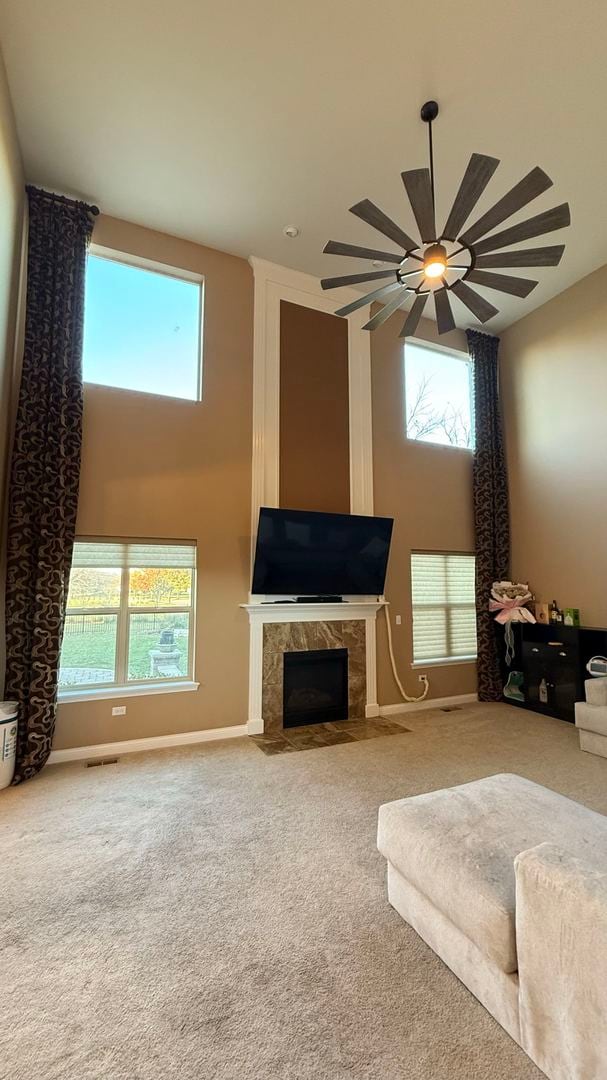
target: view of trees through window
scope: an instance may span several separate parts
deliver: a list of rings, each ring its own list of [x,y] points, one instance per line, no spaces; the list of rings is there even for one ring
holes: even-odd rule
[[[193,570],[181,568],[105,568],[80,566],[72,568],[61,658],[59,684],[63,690],[85,686],[122,685],[132,681],[184,679],[191,676],[190,639],[193,592]]]
[[[465,355],[408,341],[405,346],[406,435],[410,439],[472,449],[474,444],[472,402],[472,377],[471,362]]]

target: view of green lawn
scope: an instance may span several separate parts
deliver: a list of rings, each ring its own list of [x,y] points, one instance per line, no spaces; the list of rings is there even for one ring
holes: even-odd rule
[[[114,670],[116,642],[116,615],[67,617],[78,619],[78,629],[67,628],[64,636],[61,657],[61,668]],[[131,615],[128,666],[128,678],[133,679],[143,679],[152,677],[149,652],[160,644],[161,631],[169,629],[177,630],[174,640],[174,647],[180,651],[179,669],[184,676],[188,672],[188,614],[177,614],[156,615],[153,620],[147,615]],[[86,629],[79,629],[83,624]]]

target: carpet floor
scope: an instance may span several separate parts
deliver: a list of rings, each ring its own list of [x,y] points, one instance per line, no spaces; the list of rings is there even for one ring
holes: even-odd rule
[[[607,761],[581,752],[572,726],[503,705],[475,705],[456,712],[431,711],[407,714],[408,734],[326,746],[316,752],[266,756],[246,738],[123,758],[117,764],[87,770],[81,763],[48,767],[36,780],[0,794],[2,1026],[0,1032],[0,1075],[17,1080],[359,1080],[538,1080],[542,1075],[470,994],[385,901],[385,866],[375,847],[377,808],[382,802],[502,771],[518,772],[607,813]]]

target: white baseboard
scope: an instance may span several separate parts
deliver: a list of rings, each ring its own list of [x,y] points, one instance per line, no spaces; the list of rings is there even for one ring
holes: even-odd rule
[[[261,718],[259,719],[249,720],[246,726],[246,733],[251,736],[252,735],[262,735],[264,732],[264,722]]]
[[[110,743],[76,747],[52,751],[47,764],[58,764],[64,762],[122,756],[127,753],[147,751],[200,743],[208,741],[238,737],[247,735],[247,724],[228,727],[186,732],[167,735],[121,741]]]
[[[427,698],[422,701],[409,703],[405,702],[385,705],[380,705],[379,712],[381,716],[387,716],[405,712],[412,712],[422,710],[441,708],[452,706],[460,706],[478,701],[478,694],[465,694],[461,695],[438,698]]]
[[[366,718],[372,718],[380,716],[380,707],[376,702],[371,704],[367,704],[365,708],[365,714]]]

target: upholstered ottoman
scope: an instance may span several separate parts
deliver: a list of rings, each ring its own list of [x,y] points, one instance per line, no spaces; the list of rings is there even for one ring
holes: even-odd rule
[[[586,702],[577,702],[575,706],[575,722],[579,731],[580,749],[607,758],[607,678],[597,678],[585,681]]]
[[[419,795],[380,807],[378,845],[388,862],[388,895],[391,904],[442,959],[552,1080],[603,1080],[607,1075],[607,860],[607,818],[517,775],[501,774],[461,786]]]

